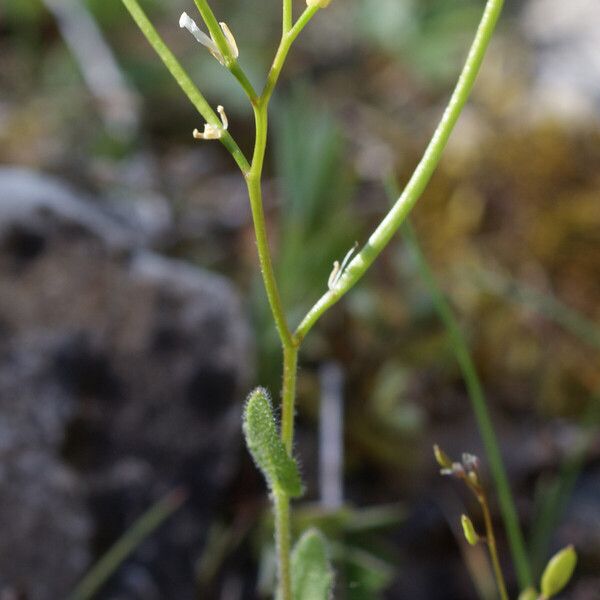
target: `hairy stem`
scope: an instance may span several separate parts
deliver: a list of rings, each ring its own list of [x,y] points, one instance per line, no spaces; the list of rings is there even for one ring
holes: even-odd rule
[[[444,149],[470,94],[501,12],[504,0],[488,0],[472,45],[452,96],[439,124],[422,158],[404,190],[390,211],[384,218],[361,250],[348,265],[334,287],[322,296],[309,311],[296,330],[294,337],[297,342],[303,339],[320,317],[358,282],[375,259],[383,250],[422,194],[438,164]]]
[[[284,13],[284,31],[262,94],[253,104],[255,123],[255,141],[251,165],[246,177],[261,271],[264,285],[273,317],[283,349],[283,370],[281,428],[281,438],[287,451],[291,455],[293,447],[295,398],[296,388],[298,346],[293,339],[282,304],[272,263],[265,222],[261,188],[261,182],[267,142],[268,128],[268,105],[292,43],[317,10],[307,8],[293,27],[286,27],[287,18]],[[290,562],[291,529],[290,524],[290,499],[282,492],[277,492],[274,498],[275,529],[278,575],[278,600],[292,600],[291,589]],[[291,22],[291,1],[288,15]],[[284,0],[284,10],[288,3]]]
[[[291,563],[290,559],[291,549],[290,512],[290,502],[288,496],[282,492],[278,492],[274,494],[273,502],[274,504],[275,526],[276,552],[278,575],[278,587],[276,596],[277,600],[292,600],[291,577]]]

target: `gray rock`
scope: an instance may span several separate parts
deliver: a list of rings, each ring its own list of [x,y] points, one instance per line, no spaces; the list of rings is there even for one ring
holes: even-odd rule
[[[94,519],[96,547],[105,548],[148,506],[172,486],[184,485],[191,499],[169,526],[142,546],[111,587],[118,597],[137,598],[141,572],[148,581],[141,587],[182,599],[193,597],[193,564],[220,496],[234,471],[241,405],[249,374],[249,333],[236,292],[227,280],[180,261],[165,258],[146,250],[135,228],[50,178],[23,170],[0,169],[0,326],[0,351],[6,357],[0,373],[0,446],[11,503],[0,503],[3,536],[23,551],[19,569],[6,567],[10,558],[0,551],[0,572],[9,574],[3,585],[22,586],[37,599],[31,580],[41,580],[38,566],[44,564],[62,585],[81,573],[90,545],[90,519]],[[35,493],[35,498],[58,497],[65,501],[46,508],[53,525],[32,533],[40,507],[15,500]],[[71,560],[45,555],[44,547],[62,544],[62,539],[70,539]],[[35,558],[26,559],[32,548],[39,550]],[[14,528],[7,537],[5,524]],[[30,473],[43,472],[37,480]]]
[[[0,526],[0,591],[26,590],[31,600],[64,597],[89,562],[88,542],[92,529],[92,521],[86,507],[81,483],[73,470],[64,464],[59,452],[65,428],[74,408],[73,400],[57,383],[43,351],[53,344],[51,340],[21,339],[13,349],[4,344],[0,369]]]

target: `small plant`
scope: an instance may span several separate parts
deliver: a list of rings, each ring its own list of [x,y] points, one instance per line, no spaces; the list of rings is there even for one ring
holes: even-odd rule
[[[293,551],[290,529],[290,499],[301,495],[303,487],[293,455],[294,435],[294,418],[298,353],[304,339],[324,313],[341,299],[361,278],[390,241],[423,192],[436,168],[453,129],[470,94],[503,6],[503,0],[487,0],[481,21],[452,96],[416,170],[388,213],[359,250],[351,249],[342,260],[335,260],[333,271],[323,285],[325,291],[295,329],[290,326],[282,302],[272,262],[264,218],[261,183],[267,143],[269,105],[292,44],[317,13],[329,5],[331,0],[307,0],[305,10],[294,20],[292,0],[282,0],[282,24],[281,39],[261,92],[257,93],[238,61],[240,54],[235,38],[226,23],[218,21],[206,0],[194,0],[208,33],[202,31],[191,17],[184,12],[178,22],[225,68],[236,78],[252,106],[255,124],[255,142],[251,160],[246,157],[232,136],[225,109],[220,105],[215,112],[149,21],[137,0],[122,0],[125,6],[175,79],[205,121],[202,131],[194,129],[193,138],[204,141],[217,140],[228,150],[240,170],[247,185],[263,282],[283,353],[283,383],[281,395],[281,421],[278,429],[268,393],[260,387],[249,395],[244,418],[244,431],[250,452],[264,475],[273,500],[278,573],[277,600],[324,600],[332,594],[333,574],[328,563],[326,544],[321,534],[313,530],[302,534]],[[475,535],[467,521],[470,538]],[[373,11],[377,10],[377,2],[373,1]]]
[[[484,542],[487,546],[499,595],[502,600],[509,600],[506,584],[499,557],[488,498],[480,475],[480,460],[472,454],[463,454],[461,463],[454,461],[435,444],[434,449],[434,456],[441,469],[440,474],[447,476],[451,476],[463,482],[476,498],[481,508],[485,530],[485,535],[480,535],[476,530],[471,518],[464,513],[461,517],[461,523],[465,540],[472,546]],[[558,594],[569,583],[577,562],[577,556],[573,546],[569,545],[554,555],[547,564],[541,577],[540,584],[541,594],[532,586],[527,587],[519,596],[519,600],[548,600]]]

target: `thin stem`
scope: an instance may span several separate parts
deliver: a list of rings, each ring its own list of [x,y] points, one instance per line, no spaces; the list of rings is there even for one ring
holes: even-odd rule
[[[274,497],[275,531],[277,564],[278,574],[278,587],[277,600],[292,600],[291,573],[290,555],[291,551],[290,514],[290,501],[286,494],[282,492],[275,492]]]
[[[131,553],[170,516],[182,505],[186,498],[186,494],[180,489],[176,489],[160,500],[141,516],[100,559],[87,574],[68,597],[67,600],[88,600],[94,596],[117,570]]]
[[[274,272],[266,230],[262,198],[261,181],[267,141],[268,127],[268,105],[292,43],[317,10],[306,9],[293,27],[291,27],[291,0],[284,0],[284,16],[282,37],[261,96],[253,104],[255,123],[255,142],[251,166],[246,176],[259,258],[264,285],[274,320],[283,349],[283,360],[284,364],[282,393],[281,438],[287,451],[291,455],[293,447],[294,425],[294,411],[296,387],[298,346],[293,339],[283,308]],[[278,600],[292,600],[290,556],[291,536],[290,513],[290,499],[282,492],[276,492],[274,497],[275,531],[278,572]]]
[[[283,442],[289,454],[292,453],[294,433],[294,409],[296,389],[297,369],[298,348],[292,346],[284,348],[283,388],[282,394],[281,437]]]
[[[523,535],[495,430],[490,416],[484,391],[464,336],[449,303],[438,286],[434,276],[420,248],[410,224],[406,222],[403,229],[403,235],[416,261],[418,269],[428,288],[436,310],[448,333],[453,352],[459,364],[468,392],[497,492],[499,504],[520,586],[524,589],[532,583],[531,571]]]
[[[284,35],[291,29],[293,17],[292,12],[292,0],[283,0],[283,6],[282,29],[282,34]]]
[[[491,270],[479,269],[472,276],[475,283],[484,289],[497,295],[502,296],[509,300],[523,305],[540,313],[548,319],[553,321],[578,338],[596,349],[600,349],[600,328],[598,324],[585,315],[565,304],[552,294],[541,292],[515,279],[509,278]]]
[[[488,548],[501,600],[509,600],[505,582],[499,559],[498,554],[494,530],[487,499],[484,492],[480,491],[478,495],[478,500],[482,509],[486,532],[486,541]]]
[[[204,119],[209,123],[218,127],[222,126],[220,118],[211,107],[170,50],[164,42],[141,8],[137,0],[122,0],[136,23],[150,44],[159,56],[182,90]],[[243,173],[247,172],[250,167],[248,162],[243,153],[229,132],[223,131],[220,141],[228,150]]]
[[[256,103],[258,96],[248,78],[235,57],[232,53],[227,40],[218,21],[208,3],[207,0],[195,0],[196,5],[209,32],[224,60],[226,66],[238,81],[252,104]]]
[[[488,0],[480,23],[462,71],[448,105],[434,134],[421,160],[404,190],[392,208],[373,233],[365,245],[349,264],[342,274],[334,288],[323,295],[309,311],[296,330],[294,338],[297,342],[304,338],[320,317],[356,284],[376,258],[383,250],[422,194],[439,162],[443,151],[458,119],[469,97],[502,9],[504,0]]]
[[[318,7],[307,7],[290,30],[283,34],[278,48],[267,78],[265,86],[261,95],[261,103],[268,104],[280,75],[288,53],[291,46],[297,37],[318,10]]]
[[[600,422],[600,394],[595,394],[588,401],[588,405],[579,424],[580,432],[572,448],[569,449],[560,466],[559,471],[551,485],[544,486],[541,496],[540,507],[530,535],[530,552],[534,573],[540,576],[549,551],[552,536],[568,503],[583,468],[587,452],[592,444],[598,437]]]
[[[291,333],[285,315],[275,277],[266,230],[262,198],[260,176],[255,175],[253,167],[246,179],[255,233],[261,272],[267,296],[271,310],[280,339],[284,348],[291,347],[293,343]]]
[[[218,21],[208,3],[207,0],[194,0],[204,22],[209,32],[211,37],[214,41],[225,62],[225,65],[228,69],[232,63],[235,62],[235,58],[232,54],[228,43]]]
[[[245,73],[236,59],[229,67],[230,71],[238,81],[246,94],[248,98],[253,106],[258,102],[258,95],[255,90]]]

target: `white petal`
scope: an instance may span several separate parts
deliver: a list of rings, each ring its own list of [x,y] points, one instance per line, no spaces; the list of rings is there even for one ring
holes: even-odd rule
[[[188,30],[195,38],[198,42],[206,47],[214,54],[220,54],[214,41],[209,36],[199,29],[193,19],[191,19],[187,13],[183,12],[180,18],[179,23],[180,27]]]

